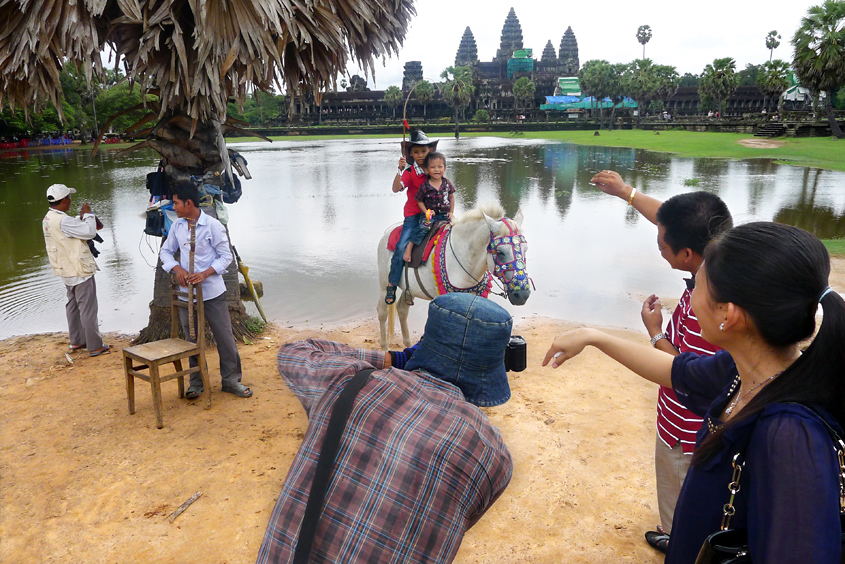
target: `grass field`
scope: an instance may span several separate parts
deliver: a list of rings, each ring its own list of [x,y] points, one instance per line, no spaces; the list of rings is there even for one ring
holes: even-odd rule
[[[785,164],[834,170],[845,171],[845,141],[832,138],[779,138],[785,144],[779,148],[763,149],[745,147],[739,144],[738,140],[751,138],[751,134],[674,131],[663,131],[658,135],[652,131],[630,130],[617,130],[612,132],[601,131],[599,136],[594,136],[594,131],[561,131],[527,132],[517,135],[522,139],[548,139],[585,145],[638,148],[693,157],[741,159],[758,158],[770,158]],[[358,134],[345,136],[280,136],[272,139],[285,141],[359,138]],[[495,136],[507,138],[511,134],[503,133],[468,133],[461,136]],[[255,141],[255,138],[230,138],[228,142]],[[368,138],[399,138],[392,135],[373,135]]]
[[[822,241],[831,256],[840,257],[845,257],[845,239],[823,239]]]

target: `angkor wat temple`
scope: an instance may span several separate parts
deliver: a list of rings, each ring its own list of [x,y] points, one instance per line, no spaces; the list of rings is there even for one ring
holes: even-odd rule
[[[560,40],[557,53],[551,40],[547,40],[540,59],[534,59],[532,46],[524,41],[520,24],[514,9],[511,7],[503,25],[499,47],[491,61],[484,62],[479,60],[476,43],[470,27],[466,28],[460,40],[455,59],[455,66],[468,66],[473,69],[476,89],[472,104],[464,112],[468,119],[480,108],[488,109],[492,118],[510,116],[514,107],[513,83],[524,75],[535,83],[534,109],[545,101],[545,96],[554,95],[558,77],[576,75],[580,67],[577,40],[571,27],[567,27]],[[392,117],[393,109],[384,100],[384,90],[372,91],[349,87],[346,92],[333,92],[323,95],[322,106],[322,120],[369,120]],[[412,96],[408,108],[408,118],[422,117],[424,112],[429,119],[450,116],[452,111],[438,96],[424,108]],[[423,77],[422,61],[409,61],[404,64],[403,92],[407,95],[411,87]],[[295,118],[316,123],[318,116],[316,103],[295,103]],[[438,69],[431,75],[439,75],[443,69]]]

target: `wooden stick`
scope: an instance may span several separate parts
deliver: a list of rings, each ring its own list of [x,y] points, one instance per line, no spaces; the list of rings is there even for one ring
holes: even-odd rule
[[[414,82],[410,89],[407,97],[403,107],[403,139],[402,148],[403,156],[405,156],[405,141],[406,127],[407,122],[406,115],[407,106],[411,95],[414,91],[419,82],[419,81]]]
[[[193,284],[188,283],[188,306],[189,328],[189,340],[192,339],[196,340],[196,329],[194,319],[194,303]],[[193,275],[194,271],[194,267],[196,243],[196,220],[188,219],[190,234],[189,270],[189,277]]]
[[[175,510],[169,517],[169,522],[173,523],[177,517],[183,513],[188,507],[204,494],[201,492],[197,492]]]

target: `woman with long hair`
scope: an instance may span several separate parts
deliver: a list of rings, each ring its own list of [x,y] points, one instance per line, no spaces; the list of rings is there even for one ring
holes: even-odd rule
[[[830,259],[824,245],[814,236],[798,228],[767,222],[746,224],[724,233],[707,246],[691,301],[701,326],[702,338],[725,349],[710,358],[686,352],[678,357],[592,329],[577,329],[555,339],[542,364],[556,368],[590,344],[651,382],[672,387],[681,402],[704,418],[690,470],[683,485],[674,518],[666,563],[693,563],[707,536],[719,530],[726,513],[731,513],[730,529],[747,528],[750,559],[754,562],[840,562],[842,535],[840,523],[840,466],[835,448],[825,422],[842,435],[840,422],[845,421],[845,300],[828,286]],[[823,319],[817,335],[803,353],[798,345],[813,335],[818,304],[823,306]],[[729,485],[735,476],[734,456],[740,454],[739,491],[732,497]]]

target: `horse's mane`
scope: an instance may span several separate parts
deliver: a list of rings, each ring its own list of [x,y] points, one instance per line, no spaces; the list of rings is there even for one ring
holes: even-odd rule
[[[478,207],[469,210],[455,220],[453,220],[453,226],[457,226],[463,224],[468,224],[472,222],[484,221],[484,214],[493,219],[498,220],[504,218],[504,207],[498,202],[492,201],[479,204]],[[501,234],[507,234],[508,228],[503,224]]]

